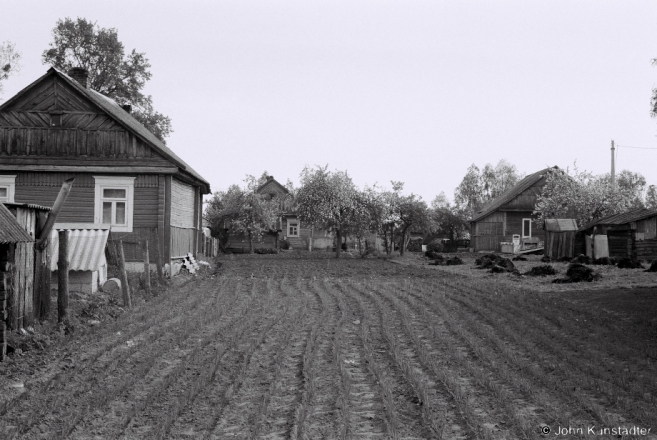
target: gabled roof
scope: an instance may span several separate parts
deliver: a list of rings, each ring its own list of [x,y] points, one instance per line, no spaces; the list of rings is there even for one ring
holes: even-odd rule
[[[646,209],[644,208],[639,208],[618,214],[614,214],[600,219],[594,220],[584,226],[579,230],[587,230],[599,224],[606,225],[621,225],[642,220],[650,217],[657,216],[657,210]]]
[[[545,230],[547,231],[556,232],[577,231],[577,224],[575,219],[545,219]]]
[[[18,222],[13,214],[5,207],[3,203],[0,203],[0,244],[24,242],[32,242],[34,240]]]
[[[45,74],[0,106],[0,111],[37,84],[49,75],[56,74],[72,87],[85,96],[96,105],[112,117],[125,128],[140,138],[156,151],[176,165],[182,170],[192,176],[205,186],[206,193],[210,193],[210,185],[205,179],[190,166],[179,157],[152,133],[147,129],[130,114],[124,110],[112,99],[103,95],[100,93],[89,88],[85,88],[79,83],[68,75],[55,67],[51,67]]]
[[[276,180],[275,180],[273,176],[267,176],[267,181],[261,185],[260,185],[256,191],[256,192],[260,193],[263,189],[269,185],[273,185],[282,190],[285,194],[289,194],[289,190],[284,186],[281,184]]]
[[[551,169],[558,169],[556,166],[552,168],[547,168],[527,176],[522,179],[514,186],[510,188],[496,198],[491,201],[477,212],[470,221],[473,222],[485,217],[498,209],[515,198],[516,197],[539,181]]]

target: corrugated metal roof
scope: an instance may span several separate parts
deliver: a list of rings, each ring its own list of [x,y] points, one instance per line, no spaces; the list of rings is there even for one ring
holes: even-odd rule
[[[575,219],[545,219],[545,230],[548,231],[556,232],[573,231],[577,231],[577,224]]]
[[[644,208],[639,208],[618,214],[614,214],[600,219],[593,220],[579,230],[586,230],[599,224],[608,225],[620,225],[645,219],[650,217],[657,216],[657,210],[646,209]]]
[[[81,271],[92,270],[98,270],[102,265],[106,264],[105,255],[105,249],[109,233],[108,229],[67,229],[69,232],[68,242],[69,246],[68,253],[69,266],[70,270],[77,270]],[[49,244],[51,252],[51,270],[57,270],[57,265],[59,257],[59,243],[58,230],[53,229],[50,236]]]
[[[476,221],[492,213],[502,206],[507,203],[539,181],[550,169],[557,169],[557,167],[552,168],[547,168],[527,176],[521,180],[514,186],[506,191],[483,207],[481,210],[476,213],[470,221]]]
[[[24,242],[32,242],[34,240],[28,233],[18,222],[12,213],[5,207],[3,203],[0,203],[0,244]]]
[[[25,203],[3,202],[4,204],[8,206],[26,208],[38,210],[43,211],[50,211],[53,210],[49,207],[44,206],[40,205]]]

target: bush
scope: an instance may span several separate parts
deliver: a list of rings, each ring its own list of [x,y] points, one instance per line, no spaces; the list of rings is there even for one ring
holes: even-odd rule
[[[616,265],[617,262],[615,258],[605,257],[604,257],[597,259],[593,259],[591,264],[598,265]]]
[[[432,251],[437,253],[442,252],[444,252],[445,247],[443,243],[439,240],[434,240],[427,245],[427,252]]]
[[[571,263],[584,264],[589,264],[591,263],[591,259],[589,256],[582,254],[580,254],[580,255],[574,258],[570,261]]]
[[[444,265],[450,266],[451,265],[463,265],[464,263],[464,261],[460,258],[457,256],[453,256],[455,257],[448,258],[444,261]]]
[[[278,253],[276,249],[270,248],[260,248],[254,250],[254,253],[259,254],[276,254]]]
[[[428,250],[425,252],[425,256],[431,259],[441,259],[444,257],[437,252],[437,251],[432,250]]]
[[[289,250],[292,248],[290,243],[286,240],[281,240],[279,244],[280,245],[280,249],[285,250]]]
[[[536,266],[531,268],[528,272],[525,273],[525,275],[534,276],[540,276],[555,275],[557,272],[552,265],[540,265],[540,266]]]
[[[640,262],[629,258],[622,258],[617,262],[617,267],[623,269],[642,269],[644,268]]]
[[[657,260],[653,260],[649,268],[649,269],[646,270],[646,272],[657,272]]]

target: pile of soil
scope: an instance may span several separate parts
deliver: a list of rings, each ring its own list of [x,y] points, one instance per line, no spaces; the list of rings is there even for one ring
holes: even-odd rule
[[[617,262],[617,267],[621,269],[644,269],[643,265],[642,265],[639,261],[628,258],[622,258]]]
[[[512,257],[512,261],[527,261],[527,258],[524,257],[520,255],[517,256],[513,258]]]
[[[437,252],[433,250],[428,250],[425,252],[425,256],[431,259],[437,260],[435,259],[441,259],[441,261],[444,257]]]
[[[567,256],[563,256],[555,260],[555,261],[563,263],[570,263],[572,258]]]
[[[616,265],[617,261],[615,258],[611,257],[603,257],[601,258],[592,260],[592,264],[597,265]]]
[[[541,262],[548,263],[552,261],[550,257],[546,255],[541,258]]]
[[[657,272],[657,260],[653,260],[649,268],[649,269],[646,270],[646,272]]]
[[[528,271],[524,273],[524,275],[535,276],[540,276],[555,275],[557,272],[552,265],[541,265],[533,267]]]
[[[592,269],[582,264],[576,263],[571,263],[568,268],[566,274],[566,278],[560,279],[555,279],[552,283],[573,283],[580,282],[584,281],[589,282],[600,279],[600,275],[598,274]]]
[[[581,254],[571,260],[570,259],[570,263],[579,264],[591,264],[591,259],[588,255]]]
[[[475,264],[482,269],[490,269],[490,273],[517,272],[516,267],[510,259],[502,257],[496,254],[485,254],[479,258],[475,260]]]
[[[460,258],[457,256],[456,256],[449,258],[445,259],[444,264],[445,265],[449,266],[452,265],[463,265],[464,263],[464,261]]]

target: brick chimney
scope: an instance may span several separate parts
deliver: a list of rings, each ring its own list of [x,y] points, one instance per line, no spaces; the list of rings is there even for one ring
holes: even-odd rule
[[[81,85],[85,88],[87,88],[88,76],[88,72],[85,68],[79,67],[73,67],[68,71],[68,75],[77,81]]]
[[[272,175],[268,176],[267,177],[267,181],[271,181],[274,180],[274,176],[270,176]]]
[[[131,113],[132,109],[132,106],[129,104],[124,104],[120,106],[122,109],[128,113]]]

